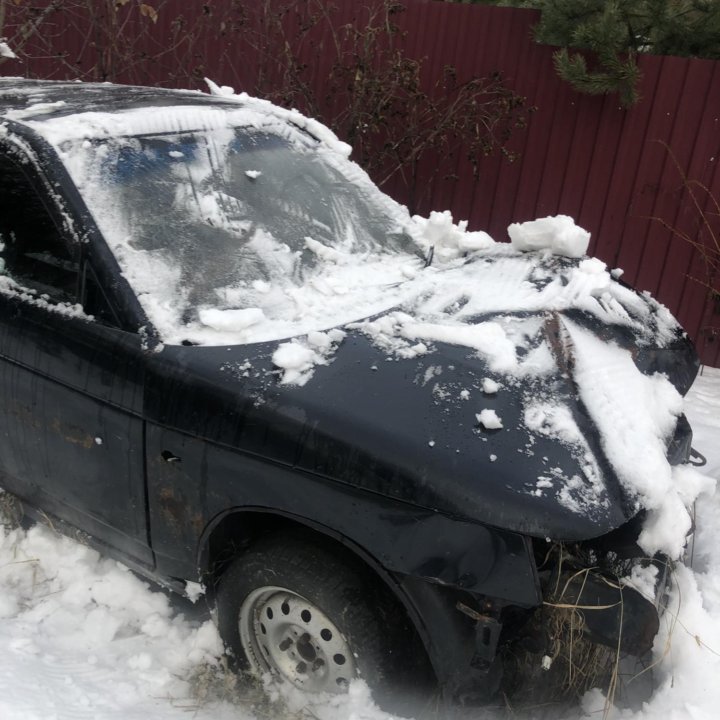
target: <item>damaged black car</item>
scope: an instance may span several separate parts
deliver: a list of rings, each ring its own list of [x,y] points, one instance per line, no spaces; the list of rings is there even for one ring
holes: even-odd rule
[[[693,382],[699,363],[687,336],[663,306],[623,285],[600,261],[584,257],[583,233],[565,217],[517,227],[512,243],[498,243],[441,213],[415,219],[377,189],[328,129],[294,112],[213,86],[214,94],[118,86],[2,79],[0,85],[0,485],[20,498],[28,515],[50,517],[87,533],[102,550],[180,594],[200,582],[217,608],[220,633],[236,665],[314,693],[343,692],[354,678],[366,680],[380,700],[421,681],[454,705],[484,704],[526,668],[563,667],[566,633],[580,634],[592,653],[643,655],[653,646],[671,562],[679,558],[692,523],[677,489],[691,457],[691,430],[682,413],[682,398]],[[587,673],[578,692],[591,687],[596,677]]]

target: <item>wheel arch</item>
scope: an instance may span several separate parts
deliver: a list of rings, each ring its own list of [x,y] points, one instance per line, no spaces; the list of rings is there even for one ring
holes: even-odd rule
[[[428,670],[436,675],[431,650],[432,640],[419,610],[394,574],[386,569],[372,554],[355,541],[332,528],[302,516],[273,509],[249,506],[229,509],[216,517],[208,526],[200,539],[198,557],[198,566],[206,582],[210,596],[214,597],[219,579],[232,561],[261,538],[284,533],[303,534],[357,563],[370,573],[386,592],[403,610],[425,654]]]
[[[208,525],[200,539],[198,554],[198,566],[203,576],[213,582],[236,556],[261,537],[286,532],[304,532],[349,554],[373,572],[406,608],[411,618],[416,612],[392,574],[368,551],[358,543],[334,529],[306,517],[280,510],[251,506],[228,509],[216,517]],[[414,624],[420,623],[418,615]]]

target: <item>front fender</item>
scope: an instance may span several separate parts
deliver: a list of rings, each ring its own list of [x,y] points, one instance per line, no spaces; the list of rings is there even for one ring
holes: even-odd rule
[[[258,510],[292,517],[361,549],[386,571],[497,598],[507,603],[530,607],[538,604],[541,598],[530,542],[524,535],[448,516],[307,473],[240,453],[149,424],[147,434],[149,447],[158,450],[148,453],[148,484],[153,548],[157,555],[158,571],[165,575],[188,578],[196,576],[199,561],[201,571],[208,570],[206,555],[203,551],[214,528],[230,513],[237,513],[237,522],[243,523],[243,510]],[[163,461],[163,452],[171,454],[175,462]]]

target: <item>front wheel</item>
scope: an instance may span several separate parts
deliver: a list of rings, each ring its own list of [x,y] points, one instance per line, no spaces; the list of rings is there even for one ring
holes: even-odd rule
[[[322,609],[305,597],[285,587],[262,585],[248,594],[239,611],[238,620],[241,647],[253,670],[258,674],[268,671],[289,681],[297,687],[311,693],[329,692],[336,693],[346,689],[350,681],[359,675],[352,650],[346,636]]]
[[[240,667],[260,676],[268,672],[310,694],[344,692],[352,679],[364,679],[379,699],[409,680],[418,658],[408,653],[410,647],[408,622],[397,602],[381,589],[377,580],[365,567],[317,542],[292,535],[286,535],[259,543],[233,562],[221,579],[218,591],[218,622],[221,635]]]

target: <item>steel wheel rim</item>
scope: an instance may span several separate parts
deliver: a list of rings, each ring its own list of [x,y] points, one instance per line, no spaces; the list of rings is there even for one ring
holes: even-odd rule
[[[343,693],[350,681],[358,675],[354,657],[346,638],[324,612],[301,595],[281,587],[267,586],[255,590],[248,595],[241,607],[238,620],[241,644],[252,668],[260,675],[269,672],[286,680],[304,691],[314,693]]]

